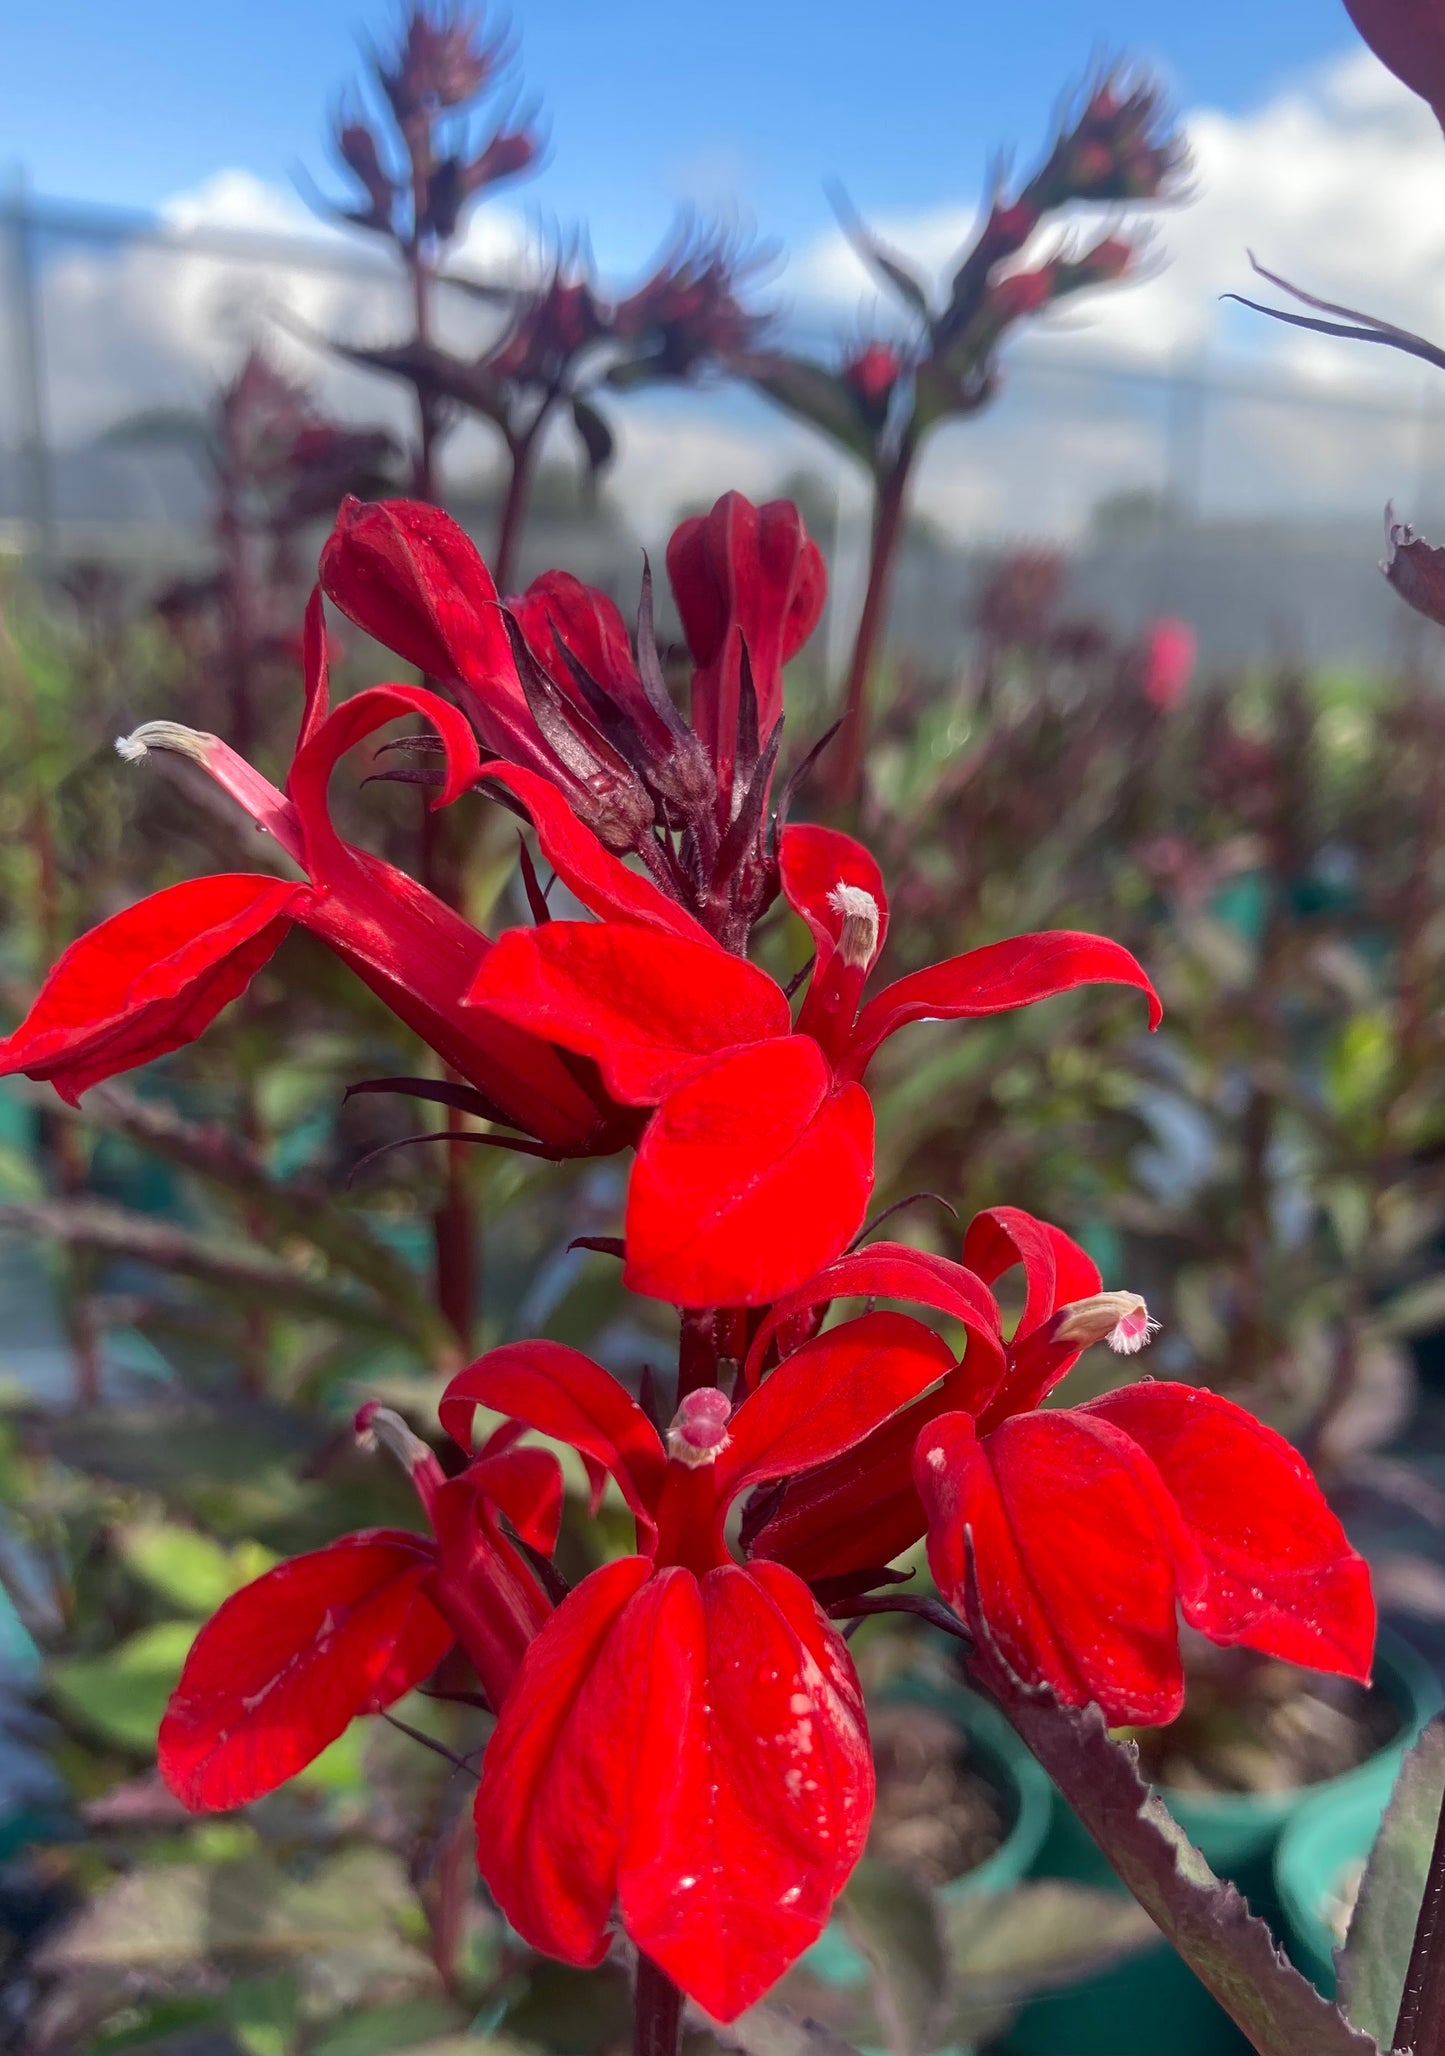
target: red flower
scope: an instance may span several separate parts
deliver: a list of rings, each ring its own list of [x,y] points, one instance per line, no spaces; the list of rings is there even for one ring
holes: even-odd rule
[[[744,1537],[750,1551],[840,1591],[864,1589],[928,1528],[930,1566],[945,1598],[993,1640],[1021,1680],[1046,1684],[1068,1705],[1097,1700],[1111,1721],[1164,1722],[1178,1714],[1184,1700],[1175,1611],[1208,1636],[1364,1680],[1368,1675],[1375,1621],[1368,1575],[1296,1451],[1232,1402],[1183,1385],[1146,1381],[1077,1408],[1037,1409],[1091,1342],[1131,1355],[1145,1344],[1154,1325],[1136,1294],[1100,1292],[1097,1267],[1064,1233],[1013,1208],[976,1216],[964,1240],[965,1267],[877,1244],[831,1267],[768,1312],[745,1367],[752,1379],[801,1312],[831,1297],[867,1293],[916,1300],[964,1319],[970,1340],[964,1359],[935,1387],[846,1454],[793,1483]],[[986,1287],[1016,1264],[1023,1268],[1027,1300],[1011,1342],[1000,1344],[997,1307]]]
[[[551,1609],[534,1576],[497,1521],[503,1514],[523,1541],[547,1554],[555,1544],[563,1500],[557,1459],[540,1450],[514,1448],[515,1431],[500,1430],[461,1476],[447,1481],[435,1456],[389,1412],[370,1405],[357,1416],[358,1432],[388,1442],[408,1466],[433,1528],[433,1538],[388,1528],[361,1532],[278,1566],[226,1600],[194,1642],[160,1728],[157,1759],[166,1784],[190,1810],[222,1810],[245,1804],[276,1788],[318,1756],[357,1715],[382,1711],[429,1676],[456,1641],[470,1660],[492,1705],[502,1704],[525,1650]]]
[[[592,1468],[614,1477],[636,1521],[638,1553],[594,1572],[562,1603],[530,1648],[488,1748],[476,1810],[481,1871],[508,1920],[535,1946],[576,1965],[602,1961],[614,1912],[635,1944],[717,2019],[731,2019],[761,1995],[818,1935],[864,1844],[874,1793],[863,1701],[845,1644],[800,1580],[778,1563],[737,1564],[723,1541],[728,1508],[741,1494],[837,1457],[944,1374],[950,1353],[931,1329],[897,1314],[875,1313],[808,1343],[733,1413],[721,1391],[696,1390],[683,1399],[664,1444],[639,1406],[595,1363],[560,1344],[536,1341],[497,1348],[454,1379],[441,1405],[442,1424],[466,1447],[476,1407],[490,1407],[579,1450]]]
[[[636,658],[615,603],[562,573],[547,573],[510,605],[517,631],[511,635],[490,574],[470,538],[441,510],[410,501],[344,502],[321,558],[320,577],[329,596],[359,626],[454,692],[488,750],[551,779],[581,819],[613,850],[658,848],[653,829],[690,826],[710,869],[716,865],[761,760],[765,793],[772,762],[766,751],[782,715],[782,669],[816,626],[825,595],[826,569],[794,506],[782,501],[759,508],[729,493],[705,516],[683,523],[669,545],[668,566],[695,664],[690,729],[670,703],[651,636],[650,597],[646,599]],[[721,914],[743,850],[727,850],[730,868],[712,884]],[[743,691],[744,648],[753,690]]]
[[[363,691],[329,713],[320,593],[308,609],[307,709],[285,796],[216,738],[160,722],[141,729],[123,745],[123,755],[141,758],[152,748],[177,749],[199,763],[307,873],[307,884],[232,873],[178,885],[135,904],[81,937],[57,961],[26,1020],[0,1044],[0,1071],[50,1079],[72,1105],[89,1085],[189,1043],[248,985],[294,921],[321,937],[416,1032],[477,1090],[480,1107],[527,1132],[548,1153],[584,1154],[617,1148],[629,1120],[599,1089],[589,1092],[557,1053],[531,1036],[462,1004],[489,944],[487,937],[401,872],[339,838],[329,818],[326,787],[339,756],[379,727],[410,711],[430,720],[445,744],[446,775],[435,804],[448,804],[473,783],[482,769],[472,729],[451,706],[420,688],[390,684]]]
[[[1089,982],[1123,982],[1146,992],[1157,1024],[1159,1003],[1143,970],[1126,950],[1102,938],[1062,931],[999,942],[900,979],[860,1007],[863,989],[886,935],[888,905],[879,870],[869,851],[838,831],[801,825],[782,832],[780,858],[783,892],[813,933],[816,949],[810,986],[794,1027],[786,995],[766,973],[714,943],[699,927],[665,929],[660,910],[679,911],[664,895],[634,879],[652,911],[644,926],[636,910],[620,910],[576,869],[565,880],[603,924],[559,921],[503,935],[480,968],[471,996],[475,1004],[596,1063],[610,1093],[626,1105],[658,1108],[639,1142],[628,1198],[626,1281],[630,1288],[684,1305],[762,1305],[790,1290],[843,1249],[862,1223],[872,1183],[873,1112],[860,1081],[882,1041],[912,1020],[977,1017],[1032,1003]]]
[[[984,1408],[940,1416],[918,1438],[913,1473],[928,1516],[930,1563],[941,1591],[988,1632],[1021,1678],[1046,1683],[1065,1704],[1099,1702],[1109,1720],[1154,1723],[1174,1719],[1184,1703],[1175,1609],[1209,1638],[1367,1681],[1376,1625],[1369,1575],[1295,1449],[1241,1408],[1207,1391],[1150,1379],[1076,1408],[1035,1410],[1089,1342],[1106,1339],[1123,1354],[1142,1348],[1152,1327],[1141,1301],[1128,1294],[1098,1294],[1094,1266],[1064,1235],[1012,1210],[999,1210],[972,1225],[964,1252],[990,1280],[1017,1262],[1023,1267],[1028,1295],[1005,1381]],[[1067,1303],[1083,1284],[1090,1296]]]

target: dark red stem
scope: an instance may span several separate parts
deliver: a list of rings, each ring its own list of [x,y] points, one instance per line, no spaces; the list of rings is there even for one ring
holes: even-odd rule
[[[544,406],[525,433],[508,436],[510,475],[501,514],[492,567],[493,577],[499,593],[507,595],[516,583],[517,559],[533,481],[542,428],[549,410]]]
[[[844,712],[834,771],[834,794],[845,806],[858,798],[867,735],[869,686],[886,618],[893,573],[902,532],[914,452],[912,441],[905,443],[891,467],[877,482],[868,580],[846,686]]]
[[[716,1385],[718,1381],[718,1358],[715,1308],[682,1309],[679,1345],[678,1402],[694,1391]]]
[[[1413,2056],[1445,2056],[1445,1800],[1442,1803],[1392,2043],[1394,2049],[1411,2051]]]
[[[678,1988],[652,1960],[639,1952],[635,1982],[634,2056],[678,2056],[681,2040],[683,1997]]]

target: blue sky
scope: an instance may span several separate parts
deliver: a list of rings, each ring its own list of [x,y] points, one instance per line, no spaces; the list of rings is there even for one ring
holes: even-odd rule
[[[553,142],[547,169],[516,195],[528,208],[563,224],[585,216],[604,259],[629,264],[657,241],[678,202],[735,199],[763,232],[797,240],[827,219],[824,180],[840,175],[865,209],[904,215],[976,193],[988,152],[1013,140],[1034,148],[1058,91],[1100,52],[1139,54],[1157,64],[1183,106],[1242,110],[1259,104],[1353,41],[1340,0],[1216,0],[1209,6],[1160,8],[1156,0],[1038,0],[999,7],[976,0],[828,0],[734,0],[703,7],[650,0],[519,0],[510,12],[521,55],[518,76],[543,105]],[[344,0],[127,0],[58,0],[12,11],[5,30],[7,85],[0,148],[43,193],[149,207],[231,165],[286,186],[301,168],[324,173],[323,116],[360,63],[358,34],[385,30],[391,9]]]

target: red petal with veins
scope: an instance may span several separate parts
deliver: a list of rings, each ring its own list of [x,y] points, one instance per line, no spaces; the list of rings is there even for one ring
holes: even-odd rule
[[[789,1034],[792,1020],[784,993],[764,971],[710,942],[696,942],[624,922],[585,923],[554,920],[542,928],[511,930],[501,936],[483,961],[468,1002],[596,1062],[610,1094],[629,1105],[650,1106],[724,1050]]]
[[[848,1074],[859,1078],[882,1042],[904,1025],[926,1019],[948,1020],[989,1015],[1032,1004],[1090,983],[1121,983],[1143,991],[1150,1000],[1150,1027],[1157,1027],[1163,1010],[1148,976],[1129,952],[1106,938],[1067,931],[1046,931],[995,943],[916,972],[887,987],[864,1006],[851,1037],[847,1062]]]
[[[945,1341],[922,1323],[893,1312],[873,1312],[835,1328],[805,1344],[768,1377],[737,1409],[728,1424],[729,1439],[716,1463],[717,1494],[721,1503],[764,1481],[783,1478],[824,1463],[863,1442],[878,1426],[952,1371],[955,1357]]]
[[[1208,1569],[1204,1593],[1183,1603],[1186,1619],[1216,1642],[1243,1644],[1295,1663],[1368,1681],[1377,1623],[1367,1564],[1352,1548],[1299,1453],[1280,1436],[1239,1407],[1213,1393],[1173,1383],[1144,1381],[1077,1409],[1081,1417],[1109,1422],[1139,1445],[1157,1469]]]
[[[314,899],[309,887],[264,876],[221,874],[169,887],[109,918],[71,944],[52,968],[28,1016],[10,1036],[0,1040],[0,1075],[20,1072],[50,1082],[72,1106],[89,1086],[189,1044],[246,987],[276,949],[299,910]]]
[[[339,1736],[355,1715],[390,1703],[427,1677],[450,1647],[454,1636],[422,1592],[435,1564],[430,1545],[405,1531],[372,1530],[282,1564],[229,1598],[196,1637],[160,1728],[158,1763],[167,1786],[191,1810],[219,1810],[247,1804],[293,1776]]]
[[[1047,1684],[1065,1705],[1097,1701],[1109,1721],[1157,1724],[1174,1719],[1184,1703],[1175,1602],[1194,1607],[1206,1590],[1206,1569],[1153,1465],[1129,1436],[1100,1419],[1063,1409],[1015,1416],[981,1440],[969,1416],[951,1413],[932,1423],[919,1438],[914,1461],[915,1482],[927,1513],[929,1562],[940,1591],[961,1615],[971,1607],[969,1560],[971,1554],[977,1606],[1002,1655],[1020,1679]]]
[[[630,1939],[715,2018],[730,2020],[767,1990],[819,1933],[864,1844],[873,1798],[873,1776],[861,1696],[845,1646],[800,1583],[776,1566],[719,1568],[698,1579],[681,1568],[654,1573],[635,1557],[606,1567],[583,1582],[533,1645],[488,1749],[476,1809],[481,1870],[508,1919],[531,1944],[577,1964],[601,1961],[614,1902]]]
[[[873,1115],[867,1095],[857,1084],[836,1089],[826,1060],[812,1039],[793,1035],[726,1055],[670,1095],[645,1130],[632,1171],[626,1220],[624,1282],[629,1289],[686,1306],[764,1304],[787,1292],[839,1253],[862,1223],[873,1179]]]
[[[485,767],[485,780],[508,787],[524,804],[533,824],[542,852],[567,887],[584,906],[601,917],[619,920],[713,944],[703,925],[644,876],[632,870],[578,819],[550,780],[522,767],[492,762]]]
[[[538,1339],[504,1345],[487,1353],[450,1380],[437,1411],[443,1430],[465,1449],[469,1448],[474,1414],[478,1406],[496,1410],[575,1448],[611,1473],[644,1532],[654,1532],[652,1518],[666,1463],[664,1448],[651,1421],[616,1379],[585,1355],[560,1343]]]

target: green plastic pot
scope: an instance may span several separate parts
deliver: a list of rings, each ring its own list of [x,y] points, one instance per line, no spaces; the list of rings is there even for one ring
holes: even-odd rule
[[[1029,1875],[1048,1836],[1054,1799],[1052,1783],[997,1709],[961,1686],[937,1685],[921,1679],[904,1679],[883,1693],[881,1703],[910,1703],[924,1706],[948,1719],[967,1737],[971,1751],[1012,1804],[1012,1821],[1004,1841],[988,1860],[941,1888],[944,1897],[953,1900],[1005,1889]],[[869,1966],[850,1941],[841,1921],[836,1918],[802,1961],[804,1969],[822,1981],[839,1984],[864,1982]]]
[[[1395,1782],[1399,1759],[1392,1756],[1371,1763],[1369,1779],[1358,1779],[1344,1792],[1326,1789],[1301,1808],[1279,1839],[1274,1858],[1275,1893],[1283,1915],[1286,1941],[1293,1959],[1322,1993],[1333,1996],[1336,1979],[1333,1952],[1337,1940],[1325,1917],[1329,1893],[1347,1865],[1364,1860],[1369,1854]]]
[[[1049,1994],[1027,2007],[1002,2045],[1013,2056],[1234,2056],[1250,2046],[1175,1952],[1162,1943],[1065,1993]],[[1160,1795],[1217,1874],[1235,1881],[1256,1911],[1280,1929],[1287,1927],[1275,1890],[1275,1853],[1283,1835],[1308,1806],[1349,1803],[1390,1785],[1404,1750],[1440,1703],[1441,1691],[1433,1672],[1410,1646],[1385,1630],[1378,1640],[1375,1679],[1400,1710],[1401,1732],[1389,1746],[1350,1772],[1318,1785],[1272,1794],[1211,1796],[1162,1790]],[[1069,1806],[1059,1802],[1035,1872],[1123,1890],[1100,1852]]]

